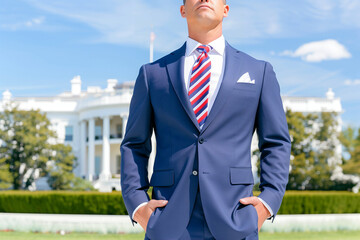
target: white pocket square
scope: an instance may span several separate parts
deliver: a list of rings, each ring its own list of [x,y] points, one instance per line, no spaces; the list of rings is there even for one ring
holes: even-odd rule
[[[237,81],[237,83],[244,83],[255,84],[255,80],[251,80],[250,76],[248,72],[247,72],[241,76]]]

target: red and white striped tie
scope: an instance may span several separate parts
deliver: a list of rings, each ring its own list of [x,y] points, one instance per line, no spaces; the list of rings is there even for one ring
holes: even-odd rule
[[[200,127],[201,129],[204,124],[207,118],[208,114],[208,97],[210,85],[211,67],[211,62],[208,53],[212,48],[210,45],[201,45],[196,49],[200,54],[194,64],[192,70],[190,82],[189,89],[188,93],[191,104]]]

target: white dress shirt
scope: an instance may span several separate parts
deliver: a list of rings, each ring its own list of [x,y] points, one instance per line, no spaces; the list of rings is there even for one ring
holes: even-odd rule
[[[223,78],[225,57],[225,40],[223,36],[215,40],[209,44],[213,49],[208,53],[211,63],[211,74],[210,81],[209,85],[210,85],[208,96],[208,115],[214,102]],[[194,40],[188,37],[186,44],[186,50],[184,64],[184,76],[185,86],[188,93],[191,76],[193,66],[200,53],[196,50],[201,44]]]
[[[213,48],[208,54],[211,62],[211,70],[210,85],[208,97],[209,98],[208,105],[208,115],[214,102],[221,84],[223,78],[225,61],[225,40],[223,35],[217,39],[208,44]],[[196,49],[202,44],[188,37],[186,43],[186,50],[184,64],[184,76],[185,86],[188,93],[190,81],[191,76],[192,68],[196,60],[200,54]],[[265,206],[269,211],[272,217],[273,216],[273,212],[271,208],[265,201],[260,198],[258,198]],[[148,202],[143,202],[135,209],[132,215],[133,220],[135,213],[139,208]]]

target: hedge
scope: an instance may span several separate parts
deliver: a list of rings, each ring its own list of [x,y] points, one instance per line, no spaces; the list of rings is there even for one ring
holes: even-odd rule
[[[2,191],[0,194],[0,212],[25,213],[37,213],[70,214],[96,214],[119,215],[126,215],[127,213],[122,197],[121,192],[103,193],[92,191],[87,192],[63,191],[39,191],[35,192],[23,191]]]
[[[278,214],[317,214],[340,213],[360,213],[360,194],[356,194],[351,192],[339,191],[287,191],[283,199],[282,204],[279,210]]]
[[[81,214],[97,214],[120,215],[126,215],[127,213],[122,197],[121,192],[104,193],[96,192],[53,191],[40,191],[36,192],[22,191],[2,191],[0,194],[0,212],[25,213]],[[360,194],[355,194],[350,192],[328,191],[287,191],[285,195],[280,209],[278,214],[314,214],[337,213],[360,213]],[[260,192],[254,192],[254,195],[258,195]],[[149,196],[151,189],[148,190]]]

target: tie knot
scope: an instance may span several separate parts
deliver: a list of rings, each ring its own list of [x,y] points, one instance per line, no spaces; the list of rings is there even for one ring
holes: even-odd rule
[[[200,45],[197,49],[197,51],[201,53],[206,52],[204,53],[209,53],[210,50],[211,52],[212,48],[210,45]]]

